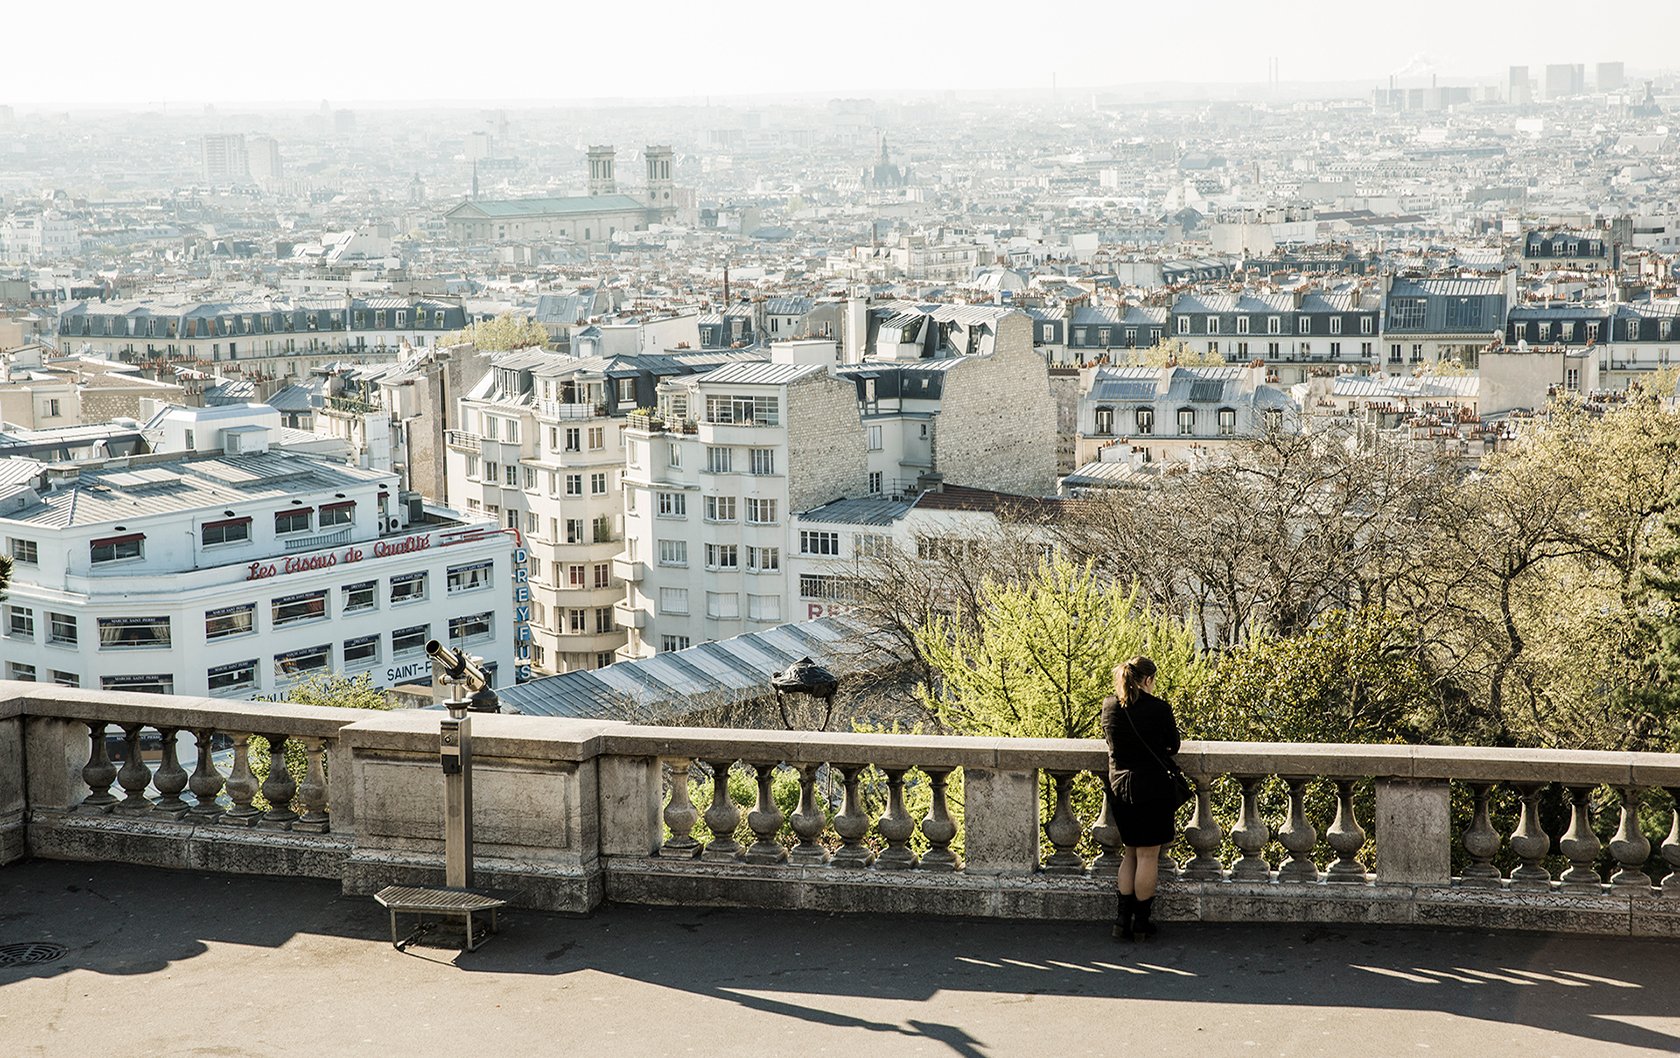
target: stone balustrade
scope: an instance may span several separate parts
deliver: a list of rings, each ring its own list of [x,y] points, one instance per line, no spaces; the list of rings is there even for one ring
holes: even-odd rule
[[[899,913],[1103,919],[1110,914],[1119,835],[1098,790],[1106,755],[1092,742],[669,728],[511,716],[475,717],[475,820],[479,882],[510,890],[525,905],[585,912],[603,900]],[[1163,866],[1161,912],[1165,918],[1407,923],[1680,936],[1680,755],[1442,747],[1188,743],[1179,759],[1199,790],[1179,816],[1185,839]],[[339,878],[347,892],[366,893],[388,883],[441,881],[442,784],[436,760],[438,713],[383,713],[96,692],[0,683],[0,864],[26,855]],[[266,737],[270,768],[259,788],[248,752],[251,737]],[[160,759],[148,764],[140,750],[147,728],[162,735]],[[302,750],[301,782],[279,766],[292,743]],[[189,771],[176,742],[205,749]],[[106,748],[113,735],[128,749],[119,768]]]

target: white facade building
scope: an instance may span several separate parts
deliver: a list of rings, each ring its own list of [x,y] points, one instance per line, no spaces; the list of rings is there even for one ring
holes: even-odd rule
[[[0,535],[14,563],[13,581],[0,611],[0,657],[6,677],[76,686],[242,698],[275,694],[317,672],[369,673],[379,687],[430,680],[424,644],[433,638],[478,654],[512,683],[516,636],[513,540],[494,526],[401,500],[394,474],[268,448],[273,429],[256,415],[201,418],[174,442],[193,451],[65,466],[11,459],[0,494]]]

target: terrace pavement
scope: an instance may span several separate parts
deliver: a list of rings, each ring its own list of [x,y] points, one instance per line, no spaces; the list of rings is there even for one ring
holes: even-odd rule
[[[1298,925],[1169,924],[1152,944],[1116,945],[1099,924],[1038,921],[982,921],[608,905],[587,919],[520,910],[505,914],[502,934],[471,955],[439,947],[391,948],[385,913],[368,898],[343,896],[334,882],[180,872],[98,863],[31,861],[0,869],[0,944],[51,941],[71,949],[56,962],[0,968],[0,1055],[10,1058],[106,1053],[204,1055],[699,1055],[743,1053],[917,1055],[987,1058],[1019,1056],[1271,1054],[1620,1055],[1680,1052],[1680,941]]]

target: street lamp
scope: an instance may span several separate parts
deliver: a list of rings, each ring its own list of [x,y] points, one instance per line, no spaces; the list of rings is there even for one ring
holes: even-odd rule
[[[770,681],[784,725],[789,731],[795,728],[790,716],[787,696],[795,694],[807,695],[824,703],[823,721],[818,730],[826,730],[832,716],[838,680],[831,672],[807,656],[800,659],[783,671],[772,674]]]

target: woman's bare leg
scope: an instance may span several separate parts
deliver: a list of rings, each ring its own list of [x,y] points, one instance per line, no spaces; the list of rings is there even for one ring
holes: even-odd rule
[[[1160,850],[1161,845],[1146,847],[1127,847],[1120,871],[1124,880],[1121,892],[1126,892],[1126,882],[1130,882],[1130,887],[1139,901],[1151,899],[1156,891]],[[1128,878],[1128,864],[1133,865]]]
[[[1135,892],[1135,881],[1138,862],[1136,854],[1137,850],[1125,846],[1120,866],[1118,867],[1117,884],[1118,891],[1122,896],[1131,895]]]

